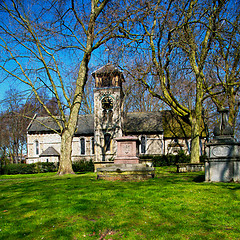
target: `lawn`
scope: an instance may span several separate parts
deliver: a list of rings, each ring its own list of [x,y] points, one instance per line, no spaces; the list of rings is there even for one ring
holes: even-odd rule
[[[240,184],[234,183],[203,183],[204,172],[194,173],[177,173],[175,168],[168,167],[166,168],[158,168],[156,178],[141,182],[110,182],[103,180],[96,180],[96,173],[79,174],[60,177],[53,173],[29,175],[0,176],[0,239],[95,239],[216,239],[240,239]]]

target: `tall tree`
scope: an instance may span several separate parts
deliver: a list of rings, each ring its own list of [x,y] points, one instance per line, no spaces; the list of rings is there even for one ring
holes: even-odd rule
[[[218,109],[225,108],[229,108],[229,122],[232,127],[236,129],[236,121],[239,109],[240,100],[239,98],[240,76],[240,3],[236,3],[228,6],[225,13],[222,14],[221,20],[218,27],[219,31],[215,32],[216,36],[214,43],[214,51],[212,51],[209,61],[208,72],[206,75],[205,83],[204,84],[207,94],[206,98],[210,97],[216,105]]]
[[[206,77],[206,72],[209,54],[213,51],[213,43],[216,38],[216,32],[219,32],[219,28],[222,14],[225,12],[231,1],[212,0],[210,1],[203,0],[199,1],[195,0],[181,1],[159,1],[142,1],[136,6],[140,13],[136,22],[138,31],[137,35],[142,35],[141,55],[144,55],[145,62],[148,62],[143,72],[143,76],[151,74],[152,78],[149,79],[144,77],[140,79],[153,96],[163,101],[179,116],[186,122],[191,125],[191,162],[195,163],[199,162],[199,144],[202,120],[203,102],[206,91],[204,85]],[[156,81],[162,90],[156,89]],[[125,31],[126,34],[133,34]],[[139,50],[139,43],[137,47]]]
[[[26,84],[33,92],[45,111],[58,125],[60,130],[61,140],[60,162],[58,174],[73,173],[71,160],[72,146],[72,141],[76,126],[78,114],[82,100],[84,87],[87,81],[88,67],[93,51],[98,48],[112,38],[121,37],[126,37],[118,31],[118,26],[125,18],[124,11],[120,11],[121,7],[117,1],[101,0],[77,1],[73,0],[65,1],[22,1],[16,0],[6,1],[2,0],[0,4],[0,9],[2,18],[0,24],[0,45],[2,53],[1,55],[0,66],[5,75],[18,80]],[[57,102],[58,109],[60,116],[55,116],[44,102],[38,92],[38,88],[44,87],[53,95]],[[74,94],[71,97],[68,92],[69,78],[68,73],[74,66],[78,66],[78,72],[75,82]],[[129,8],[126,3],[123,8]]]
[[[24,96],[20,92],[15,89],[7,90],[5,94],[6,96],[6,100],[1,102],[3,106],[4,104],[5,111],[1,112],[0,117],[0,148],[9,158],[12,163],[17,163],[21,161],[23,154],[24,150],[26,150],[26,129],[29,122],[23,115],[24,109]]]

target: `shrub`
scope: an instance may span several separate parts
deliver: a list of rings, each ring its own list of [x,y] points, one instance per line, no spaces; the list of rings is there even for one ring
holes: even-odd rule
[[[16,174],[30,174],[38,172],[36,170],[36,165],[34,164],[9,164],[3,167],[3,174],[13,175]]]
[[[200,162],[203,163],[204,163],[207,158],[208,157],[204,154],[205,155],[201,155],[200,158]]]
[[[4,174],[4,166],[8,164],[9,162],[9,160],[5,154],[2,154],[0,158],[0,175],[3,174]]]
[[[189,163],[190,161],[190,155],[187,155],[183,152],[185,151],[178,151],[180,152],[176,155],[169,154],[165,155],[146,155],[140,156],[140,159],[152,159],[153,163],[154,168],[155,167],[168,166],[175,165],[178,163]]]
[[[3,167],[2,170],[1,174],[13,175],[18,174],[31,174],[38,173],[53,172],[57,171],[57,167],[54,163],[50,162],[49,163],[45,162],[41,163],[42,162],[39,162],[35,164],[9,164]]]
[[[72,167],[73,167],[73,171],[76,172],[94,172],[94,164],[92,160],[88,161],[81,160],[73,162]]]
[[[37,172],[40,173],[50,172],[54,172],[57,171],[57,165],[55,163],[51,162],[40,162],[36,163]]]
[[[190,155],[186,155],[184,151],[182,150],[180,150],[176,156],[175,154],[176,158],[175,163],[190,163],[191,159]]]

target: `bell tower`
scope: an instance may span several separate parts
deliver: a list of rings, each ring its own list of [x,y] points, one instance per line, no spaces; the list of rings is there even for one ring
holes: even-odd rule
[[[116,154],[117,148],[117,143],[115,139],[122,136],[122,105],[123,99],[122,82],[124,82],[124,77],[122,72],[117,68],[111,64],[108,64],[91,73],[95,80],[94,97],[94,126],[95,148],[95,163],[108,162],[113,161]]]

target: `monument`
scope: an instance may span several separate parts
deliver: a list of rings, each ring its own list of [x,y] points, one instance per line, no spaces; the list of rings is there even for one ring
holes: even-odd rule
[[[228,182],[232,181],[236,182],[240,182],[240,143],[235,140],[233,136],[233,131],[232,127],[228,124],[228,110],[224,109],[219,110],[220,115],[220,119],[219,123],[215,127],[213,133],[214,133],[214,137],[212,141],[207,144],[207,159],[205,162],[205,181],[212,182]]]
[[[116,138],[117,144],[117,155],[114,160],[114,164],[110,164],[105,167],[97,169],[97,175],[98,179],[113,180],[111,181],[118,180],[142,180],[152,178],[154,177],[154,168],[143,164],[139,163],[138,153],[139,145],[139,141],[137,137],[127,136]]]

